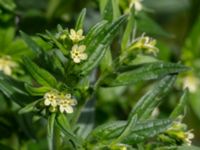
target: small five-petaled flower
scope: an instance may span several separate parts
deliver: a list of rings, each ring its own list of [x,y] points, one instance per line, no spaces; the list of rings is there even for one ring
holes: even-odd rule
[[[87,46],[83,45],[78,46],[77,44],[73,46],[71,52],[71,57],[75,63],[79,63],[83,60],[86,60],[88,56],[85,52],[86,47]]]
[[[68,94],[61,93],[56,90],[51,90],[53,91],[47,92],[44,96],[44,102],[45,106],[50,106],[50,110],[52,111],[56,111],[58,106],[59,111],[62,113],[66,112],[67,113],[73,113],[73,105],[74,107],[77,103],[76,99],[72,98],[71,94],[67,93]]]

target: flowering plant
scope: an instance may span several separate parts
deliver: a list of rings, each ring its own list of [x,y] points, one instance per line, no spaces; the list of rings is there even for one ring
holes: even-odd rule
[[[184,145],[191,145],[191,140],[194,136],[191,130],[190,131],[179,117],[184,115],[186,103],[187,87],[183,91],[179,102],[170,115],[164,118],[157,117],[155,112],[173,88],[175,82],[178,74],[189,70],[189,68],[179,63],[164,62],[156,58],[159,49],[156,44],[156,40],[136,30],[138,13],[143,10],[141,1],[137,0],[131,2],[129,8],[121,16],[118,4],[113,0],[108,0],[102,10],[102,20],[97,23],[87,31],[84,30],[84,22],[87,9],[83,9],[79,16],[73,29],[64,28],[59,24],[57,30],[53,32],[47,30],[45,34],[39,34],[38,38],[42,41],[43,45],[33,39],[25,33],[21,31],[21,36],[32,51],[32,58],[25,55],[19,63],[25,73],[25,77],[21,78],[12,76],[12,69],[17,65],[8,57],[0,58],[0,90],[4,96],[18,104],[17,110],[20,115],[27,115],[31,123],[40,123],[47,128],[47,134],[48,148],[51,150],[55,149],[72,150],[95,150],[108,149],[113,150],[156,149],[177,149]],[[100,100],[99,95],[103,95],[109,97],[108,93],[101,91],[114,91],[118,90],[124,92],[126,88],[133,86],[142,81],[155,81],[156,83],[143,94],[136,104],[132,105],[127,117],[123,120],[114,120],[104,123],[95,125],[95,110]],[[37,136],[32,131],[33,137]],[[110,96],[115,92],[110,92]],[[103,105],[100,107],[108,107]]]

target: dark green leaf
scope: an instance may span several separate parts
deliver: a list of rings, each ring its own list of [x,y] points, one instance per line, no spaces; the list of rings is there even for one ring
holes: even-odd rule
[[[38,54],[42,53],[42,48],[34,41],[26,34],[24,32],[20,31],[20,33],[22,37],[26,43],[32,50]]]
[[[172,87],[175,81],[176,77],[174,76],[168,76],[163,79],[151,90],[144,95],[137,103],[133,108],[129,116],[130,118],[135,115],[139,116],[138,117],[138,119],[143,119],[148,118],[151,114],[151,113],[158,105],[160,103],[162,98],[167,94]]]
[[[43,69],[38,66],[28,58],[26,57],[23,58],[24,64],[25,66],[28,71],[37,82],[42,85],[54,88],[57,86],[57,82],[55,78],[47,71]]]
[[[44,99],[39,99],[41,100],[37,100],[29,104],[28,104],[24,107],[19,110],[19,114],[22,114],[30,112],[35,110],[36,109],[36,105],[42,101]]]
[[[185,89],[181,97],[180,101],[177,105],[173,111],[170,116],[170,118],[175,119],[176,118],[183,113],[184,113],[185,107],[186,109],[187,100],[188,96],[187,98],[188,94],[188,89]]]
[[[112,74],[105,78],[105,81],[103,81],[103,85],[112,86],[119,86],[131,84],[141,81],[150,80],[159,78],[169,74],[175,74],[188,70],[188,67],[183,66],[183,65],[172,63],[158,62],[154,62],[156,63],[149,63],[142,65],[142,66],[130,71],[128,71],[118,74]]]
[[[171,125],[172,121],[173,120],[165,119],[163,120],[153,120],[145,121],[138,123],[132,128],[130,128],[130,131],[128,135],[123,139],[122,143],[129,144],[134,144],[145,141],[145,140],[153,137],[165,131]],[[90,137],[89,137],[91,141],[97,142],[97,141],[110,143],[110,140],[112,140],[119,136],[124,129],[127,123],[126,121],[115,121],[117,122],[108,123],[100,126],[95,129],[92,133]]]

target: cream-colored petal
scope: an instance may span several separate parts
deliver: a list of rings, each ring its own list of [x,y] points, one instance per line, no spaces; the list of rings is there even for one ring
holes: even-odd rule
[[[76,34],[75,30],[74,29],[70,29],[70,34],[71,36],[75,36]]]
[[[74,58],[73,59],[75,63],[80,63],[80,58],[76,57]]]
[[[48,106],[52,103],[48,100],[50,99],[45,99],[44,103],[47,107]]]
[[[65,111],[68,113],[73,113],[73,109],[72,106],[68,105],[69,106],[65,107]]]
[[[78,35],[81,36],[82,36],[83,32],[82,28],[81,30],[80,28],[77,32]]]
[[[85,60],[89,57],[88,56],[86,53],[82,53],[84,54],[81,54],[80,58],[83,60]]]
[[[9,66],[5,66],[4,71],[5,74],[7,75],[11,75],[12,71],[10,67]]]
[[[76,43],[74,46],[73,44],[72,51],[74,51],[78,49],[78,45]]]
[[[80,52],[84,52],[86,48],[86,46],[84,45],[80,45],[78,49]]]
[[[65,110],[66,109],[62,106],[60,106],[59,109],[62,114]]]
[[[57,101],[55,100],[54,99],[51,103],[52,106],[55,107],[57,106]]]

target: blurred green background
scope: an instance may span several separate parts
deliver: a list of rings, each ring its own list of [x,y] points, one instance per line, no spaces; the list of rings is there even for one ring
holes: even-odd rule
[[[144,17],[142,21],[139,21],[138,28],[142,34],[143,31],[148,35],[156,38],[158,43],[157,45],[160,49],[158,56],[161,60],[176,62],[180,62],[192,68],[191,71],[181,75],[176,86],[170,95],[166,98],[166,102],[161,107],[158,111],[160,112],[161,116],[167,116],[174,107],[178,100],[182,86],[186,84],[192,88],[188,98],[188,110],[184,121],[188,124],[190,128],[194,130],[195,136],[193,143],[200,146],[200,79],[200,6],[200,0],[142,0],[147,15],[149,17]],[[29,52],[24,42],[19,38],[19,31],[21,30],[33,36],[34,36],[38,33],[44,33],[45,29],[52,30],[56,29],[57,24],[60,24],[65,27],[72,28],[79,13],[83,8],[87,8],[87,14],[85,24],[85,29],[86,31],[99,20],[101,19],[98,0],[0,0],[0,56],[4,54],[13,54],[15,59],[20,61],[21,53],[19,52],[26,51],[29,56]],[[109,89],[102,88],[98,94],[98,100],[96,112],[97,124],[99,124],[108,120],[119,119],[123,119],[127,117],[129,112],[136,101],[147,89],[151,88],[150,83],[140,83],[128,88],[121,87]],[[15,106],[11,111],[8,102],[3,101],[4,97],[0,94],[0,100],[2,104],[0,107],[0,139],[1,143],[7,143],[7,138],[11,141],[15,143],[16,138],[14,133],[21,134],[24,140],[32,135],[22,134],[21,123],[21,118],[15,113]],[[122,14],[127,9],[129,1],[127,0],[118,0],[119,2]],[[37,134],[44,138],[39,143],[40,147],[45,149],[44,134],[42,130]],[[29,142],[30,149],[37,149],[37,147],[34,148],[34,142]],[[37,129],[37,122],[33,128]],[[14,124],[10,124],[10,121],[14,121]],[[29,122],[27,117],[26,123],[30,123]],[[11,38],[4,38],[8,36]],[[11,39],[6,41],[5,39]],[[5,121],[5,115],[7,118]],[[10,130],[8,131],[7,126]]]

